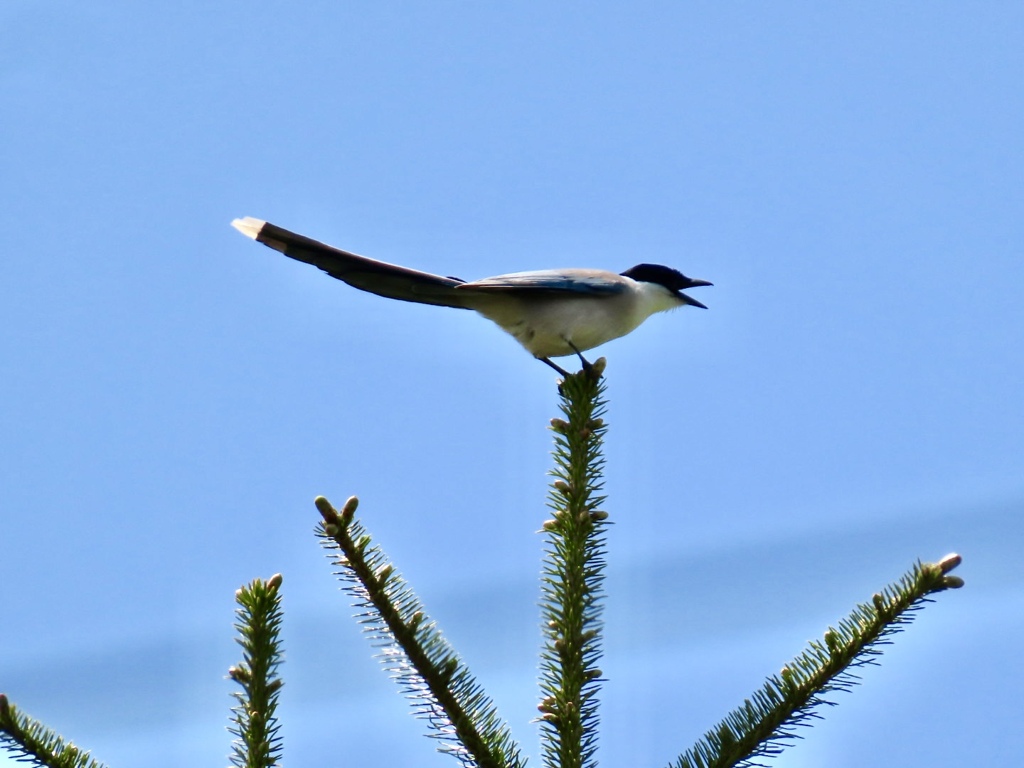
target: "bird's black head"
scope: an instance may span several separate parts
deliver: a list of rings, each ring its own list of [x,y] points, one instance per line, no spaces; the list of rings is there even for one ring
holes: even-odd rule
[[[713,285],[709,281],[689,278],[677,270],[662,265],[650,264],[639,264],[621,273],[624,276],[639,282],[658,284],[675,294],[684,302],[691,305],[706,309],[705,305],[681,292],[685,289]]]

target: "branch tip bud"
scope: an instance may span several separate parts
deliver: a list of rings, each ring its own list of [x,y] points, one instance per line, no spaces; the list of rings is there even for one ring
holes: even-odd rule
[[[948,573],[960,565],[962,561],[962,557],[958,554],[954,553],[950,553],[939,560],[937,564],[942,573],[944,574]]]
[[[359,499],[355,496],[351,496],[346,501],[341,511],[342,520],[347,524],[354,516],[356,510],[359,504]]]
[[[281,585],[283,581],[283,575],[280,573],[275,573],[267,582],[267,587],[273,590],[277,590]]]
[[[957,576],[944,576],[942,583],[944,588],[954,589],[958,589],[964,586],[965,583],[963,579]]]
[[[324,496],[317,496],[314,500],[314,504],[327,524],[336,523],[338,519],[338,513]]]

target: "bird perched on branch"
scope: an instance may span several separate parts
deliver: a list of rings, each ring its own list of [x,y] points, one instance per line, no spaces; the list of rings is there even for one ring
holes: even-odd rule
[[[576,355],[586,369],[590,366],[581,353],[629,333],[654,313],[685,306],[707,307],[682,291],[713,284],[689,277],[669,267],[642,263],[620,274],[596,269],[571,268],[512,273],[469,282],[453,277],[443,277],[382,262],[347,252],[252,217],[233,220],[232,225],[245,235],[299,261],[311,264],[356,288],[392,299],[475,311],[508,332],[535,357],[565,376],[569,374],[549,358]]]

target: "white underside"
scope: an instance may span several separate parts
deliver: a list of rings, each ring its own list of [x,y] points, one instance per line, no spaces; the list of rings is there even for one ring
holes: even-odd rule
[[[610,297],[572,296],[559,296],[548,299],[531,298],[527,301],[508,295],[497,295],[480,300],[473,308],[509,333],[534,356],[540,358],[565,356],[588,350],[625,335],[636,329],[650,314],[680,306],[678,299],[660,286],[638,283],[638,290]]]

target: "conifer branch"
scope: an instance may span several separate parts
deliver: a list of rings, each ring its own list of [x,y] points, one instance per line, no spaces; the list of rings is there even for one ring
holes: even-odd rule
[[[8,699],[6,695],[0,693],[0,745],[14,755],[15,760],[32,762],[52,768],[105,768],[105,766],[92,758],[89,752],[81,750],[72,743],[68,742],[48,728],[19,710]]]
[[[281,740],[278,734],[279,724],[275,715],[282,681],[276,674],[281,658],[279,635],[282,618],[279,588],[282,582],[281,573],[264,582],[258,579],[236,592],[237,642],[243,647],[243,661],[229,670],[229,677],[241,686],[242,691],[231,694],[239,702],[232,710],[234,716],[229,731],[236,736],[230,763],[239,768],[269,768],[280,764]]]
[[[374,645],[382,649],[378,657],[412,703],[414,715],[426,719],[440,743],[439,750],[453,755],[465,766],[485,768],[518,768],[526,763],[506,726],[498,717],[495,707],[432,621],[426,615],[418,599],[377,546],[354,515],[358,502],[355,497],[350,498],[339,513],[323,496],[314,502],[324,519],[317,531],[325,548],[334,552],[332,562],[342,568],[337,574],[345,584],[344,590],[354,597],[359,619]]]
[[[758,691],[672,764],[672,768],[725,768],[761,765],[754,760],[775,755],[797,738],[795,728],[819,717],[815,707],[835,703],[824,697],[835,691],[848,691],[860,681],[851,669],[877,663],[881,645],[892,643],[891,637],[908,623],[933,593],[964,586],[961,578],[947,574],[961,563],[960,555],[951,554],[934,564],[916,563],[910,572],[872,597],[871,604],[858,604],[850,615],[825,632],[823,641],[811,641],[808,648],[783,668],[780,674],[771,676]]]
[[[600,657],[601,606],[604,572],[606,512],[599,508],[606,497],[601,495],[603,460],[601,449],[605,428],[602,374],[606,363],[603,358],[578,373],[566,377],[559,388],[564,419],[553,419],[550,426],[555,434],[553,481],[548,500],[553,516],[542,528],[548,535],[542,579],[541,607],[545,630],[545,645],[542,651],[540,718],[545,764],[550,768],[580,768],[597,765],[593,757],[597,747],[597,695],[602,672],[596,665]]]

